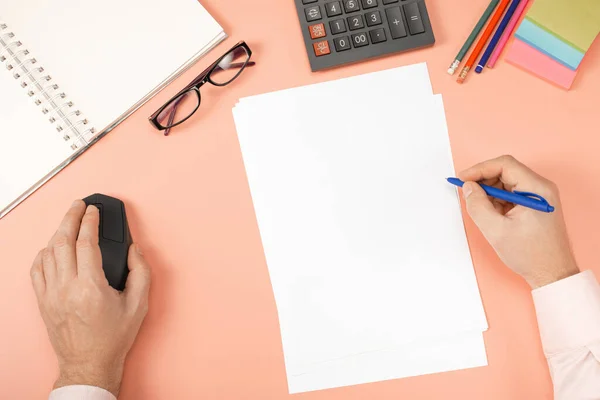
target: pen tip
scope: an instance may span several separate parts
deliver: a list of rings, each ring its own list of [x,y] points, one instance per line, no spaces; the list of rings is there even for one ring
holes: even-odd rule
[[[483,72],[483,67],[480,65],[478,65],[475,70],[476,73],[481,74],[482,70]]]
[[[455,72],[455,70],[451,68],[450,67],[447,71],[449,75],[453,75]]]

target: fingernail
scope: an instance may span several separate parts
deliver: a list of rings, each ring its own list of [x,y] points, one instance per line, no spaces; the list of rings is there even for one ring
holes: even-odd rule
[[[467,183],[466,182],[463,186],[463,197],[466,199],[471,195],[473,190],[472,189],[471,184]]]
[[[86,214],[87,214],[91,213],[95,211],[96,207],[92,205],[89,205],[86,209]]]
[[[143,256],[143,252],[141,248],[138,244],[135,244],[136,250],[138,254]]]
[[[72,203],[71,208],[75,208],[76,207],[80,204],[81,200],[77,199],[79,200],[76,200]]]

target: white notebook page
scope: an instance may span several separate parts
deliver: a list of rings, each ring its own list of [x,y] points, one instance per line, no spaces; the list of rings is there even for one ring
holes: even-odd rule
[[[58,166],[71,155],[72,150],[48,121],[47,116],[43,115],[40,109],[13,78],[11,73],[0,65],[0,211],[4,209],[19,196],[45,177],[51,170]]]
[[[111,0],[91,1],[69,0],[0,0],[2,16],[31,52],[97,129],[101,130],[113,122],[188,62],[207,51],[223,38],[222,28],[196,0]]]

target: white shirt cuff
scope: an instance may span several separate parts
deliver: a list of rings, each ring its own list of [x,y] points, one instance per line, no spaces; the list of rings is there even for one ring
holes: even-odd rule
[[[599,340],[598,333],[600,329],[600,287],[592,271],[586,271],[532,291],[544,351],[547,357],[565,351],[589,345]]]
[[[56,389],[52,391],[49,397],[49,400],[117,400],[115,396],[106,390],[98,387],[82,385],[74,385],[72,386],[67,386]]]

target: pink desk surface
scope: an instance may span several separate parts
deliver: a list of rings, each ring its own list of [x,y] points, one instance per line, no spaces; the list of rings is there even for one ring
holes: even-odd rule
[[[359,399],[552,399],[551,379],[542,352],[530,293],[526,285],[501,264],[468,217],[466,227],[490,327],[485,337],[489,360],[488,367],[289,396],[287,386],[276,310],[231,112],[239,97],[425,61],[428,63],[435,93],[443,93],[456,169],[505,153],[511,153],[560,185],[575,253],[582,268],[600,273],[599,247],[600,239],[600,143],[597,99],[600,92],[600,46],[593,46],[570,93],[560,90],[501,61],[495,69],[480,76],[471,75],[465,85],[458,85],[445,72],[488,0],[427,1],[438,43],[431,48],[316,74],[310,72],[292,0],[204,0],[204,4],[223,25],[231,38],[99,143],[0,222],[0,399],[44,399],[58,371],[29,281],[29,266],[38,249],[45,245],[72,200],[100,191],[126,200],[133,236],[142,245],[154,271],[149,314],[128,359],[121,399],[301,399],[312,400]],[[251,45],[257,65],[229,88],[204,87],[202,113],[166,139],[152,129],[146,119],[158,106],[211,62],[214,57],[242,38]],[[372,99],[356,99],[357,106]],[[403,88],[394,88],[401,97]]]

